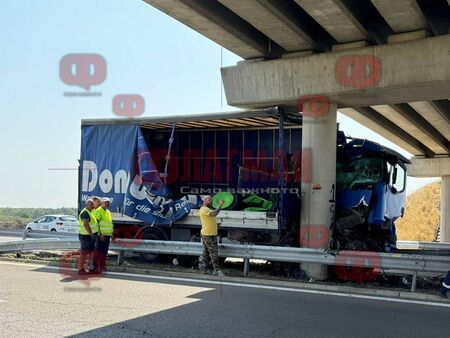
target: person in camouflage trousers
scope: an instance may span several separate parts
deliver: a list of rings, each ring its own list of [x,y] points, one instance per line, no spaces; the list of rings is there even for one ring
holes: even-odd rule
[[[218,225],[216,219],[216,217],[219,213],[224,202],[221,200],[219,203],[219,207],[215,210],[211,209],[212,205],[212,196],[205,196],[203,199],[203,205],[199,211],[199,215],[202,226],[201,233],[203,245],[203,252],[199,262],[199,267],[202,273],[207,273],[209,264],[211,262],[214,270],[213,274],[222,277],[224,277],[219,265],[218,246],[217,238],[218,232]]]
[[[219,262],[218,249],[217,236],[202,236],[203,246],[203,252],[201,258],[200,256],[200,261],[201,267],[203,271],[201,272],[206,272],[209,265],[211,263],[215,273],[221,271],[218,262]]]

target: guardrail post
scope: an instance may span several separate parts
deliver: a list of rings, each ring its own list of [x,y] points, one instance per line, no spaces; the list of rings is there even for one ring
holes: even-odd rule
[[[249,260],[248,258],[244,258],[244,277],[247,277],[249,273]]]
[[[413,271],[413,275],[411,287],[411,292],[415,292],[416,291],[417,279],[417,271]]]
[[[28,229],[25,229],[23,233],[22,240],[28,239],[26,238],[30,235]]]
[[[120,250],[118,256],[117,263],[118,265],[122,265],[123,263],[124,255],[124,251],[122,250]]]

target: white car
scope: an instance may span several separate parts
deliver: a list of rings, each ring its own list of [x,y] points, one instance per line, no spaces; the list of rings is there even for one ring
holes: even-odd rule
[[[79,225],[76,217],[68,215],[45,215],[29,223],[25,226],[27,231],[45,231],[58,232],[77,233]]]

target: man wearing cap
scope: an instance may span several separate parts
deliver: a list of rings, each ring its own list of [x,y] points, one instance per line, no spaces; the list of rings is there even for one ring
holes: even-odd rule
[[[94,202],[91,198],[86,201],[86,206],[81,212],[79,216],[79,228],[80,252],[80,258],[78,262],[78,274],[83,275],[89,273],[84,269],[84,265],[88,257],[94,255],[95,245],[98,232],[98,223],[96,218],[91,214],[94,209]]]
[[[223,199],[219,201],[219,206],[216,210],[211,209],[212,205],[212,196],[205,196],[203,199],[203,205],[199,211],[199,215],[202,227],[201,232],[203,247],[203,253],[200,258],[199,267],[202,273],[206,273],[208,270],[209,260],[212,263],[214,270],[213,274],[222,277],[224,276],[219,266],[218,245],[217,241],[218,229],[218,225],[216,219],[216,217],[219,213],[224,203]]]
[[[101,207],[98,208],[96,214],[98,218],[99,224],[99,231],[98,254],[98,272],[102,272],[106,270],[106,258],[108,251],[110,243],[111,238],[113,234],[113,226],[112,217],[111,213],[109,209],[110,199],[108,198],[103,198]]]

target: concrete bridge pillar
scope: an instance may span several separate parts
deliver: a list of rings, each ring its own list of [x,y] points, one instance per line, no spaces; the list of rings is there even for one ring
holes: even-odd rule
[[[441,202],[440,225],[440,238],[441,242],[450,242],[450,157],[443,157],[439,158],[412,158],[411,160],[412,164],[408,166],[408,175],[415,177],[441,177]]]
[[[441,205],[440,226],[440,238],[441,242],[450,242],[450,175],[442,176],[441,183]]]
[[[330,227],[334,219],[335,201],[337,124],[337,104],[330,103],[327,98],[315,97],[310,100],[306,99],[301,105],[303,109],[302,154],[302,193],[300,241],[300,246],[321,249],[328,248],[330,237]],[[302,265],[302,269],[312,278],[316,280],[325,280],[328,276],[328,266],[307,263]]]

